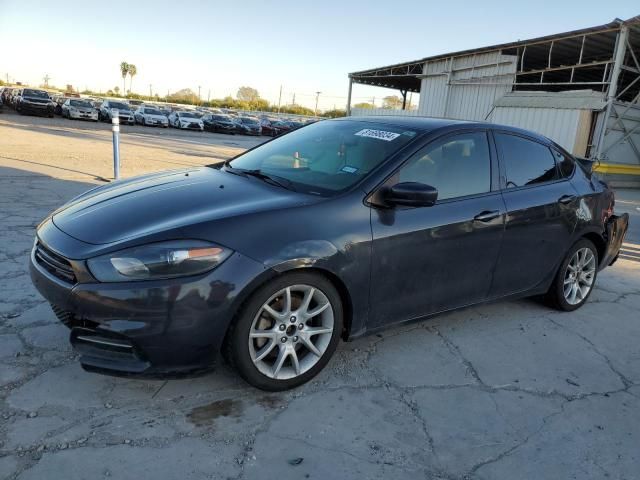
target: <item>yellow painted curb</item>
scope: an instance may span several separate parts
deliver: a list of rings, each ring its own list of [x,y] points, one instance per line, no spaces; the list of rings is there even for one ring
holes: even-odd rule
[[[612,164],[602,163],[598,163],[594,168],[595,171],[608,174],[638,175],[640,175],[640,165],[636,166],[637,165]]]

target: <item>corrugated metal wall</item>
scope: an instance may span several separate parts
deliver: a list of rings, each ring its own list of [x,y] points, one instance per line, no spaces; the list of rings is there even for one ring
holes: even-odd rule
[[[502,55],[499,51],[481,54],[471,55],[426,63],[424,70],[426,77],[422,79],[420,101],[418,110],[422,115],[429,116],[471,120],[485,120],[491,111],[495,100],[512,90],[513,79],[516,71],[517,56]]]
[[[518,127],[536,132],[550,138],[570,152],[578,154],[584,154],[584,152],[575,152],[576,141],[580,127],[580,120],[581,110],[573,109],[538,108],[514,107],[495,107],[488,120],[494,123]]]

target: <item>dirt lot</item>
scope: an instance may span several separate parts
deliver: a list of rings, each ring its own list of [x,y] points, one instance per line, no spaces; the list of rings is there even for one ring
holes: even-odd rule
[[[194,379],[147,381],[113,378],[82,372],[69,346],[68,333],[32,287],[27,274],[28,255],[37,223],[58,205],[111,175],[110,126],[12,115],[0,116],[0,478],[21,479],[224,479],[228,478],[293,479],[390,478],[397,479],[637,479],[640,462],[640,264],[631,257],[602,272],[589,303],[577,312],[562,315],[529,300],[499,303],[467,309],[342,345],[326,370],[314,381],[292,392],[268,395],[247,386],[223,365],[214,373]],[[169,168],[212,163],[256,144],[259,139],[135,127],[122,129],[123,176]]]

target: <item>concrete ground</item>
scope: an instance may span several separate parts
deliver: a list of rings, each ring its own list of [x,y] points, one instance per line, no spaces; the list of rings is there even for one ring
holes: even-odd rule
[[[341,345],[335,357],[317,379],[294,391],[270,395],[248,387],[224,366],[201,378],[165,381],[147,381],[113,378],[82,372],[68,343],[68,333],[30,284],[26,269],[35,227],[51,210],[110,175],[110,136],[107,126],[2,114],[0,124],[0,478],[19,479],[228,479],[382,478],[405,479],[636,479],[640,470],[640,263],[627,258],[602,272],[589,303],[575,313],[558,313],[527,299],[470,308]],[[123,176],[226,158],[258,141],[254,139],[137,127],[123,130]]]

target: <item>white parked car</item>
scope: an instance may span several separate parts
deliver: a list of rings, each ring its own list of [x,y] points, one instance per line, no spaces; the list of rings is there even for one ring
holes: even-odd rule
[[[202,116],[199,112],[183,111],[175,111],[170,114],[169,119],[169,124],[175,128],[196,130],[203,131],[204,129],[204,124],[202,120]]]
[[[135,118],[135,122],[146,126],[157,126],[168,127],[168,120],[166,116],[157,108],[143,105],[138,108],[135,112],[134,116]]]
[[[62,116],[71,119],[82,119],[91,120],[97,122],[98,120],[98,110],[87,100],[75,98],[69,98],[62,104]]]

